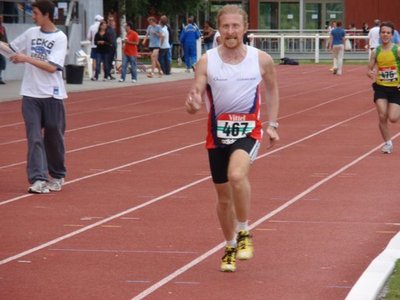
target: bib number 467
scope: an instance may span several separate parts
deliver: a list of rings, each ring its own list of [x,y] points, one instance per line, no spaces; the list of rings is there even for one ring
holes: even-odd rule
[[[248,122],[236,122],[232,123],[228,122],[225,122],[225,124],[222,130],[222,132],[226,137],[237,138],[241,135],[245,135],[247,134]]]

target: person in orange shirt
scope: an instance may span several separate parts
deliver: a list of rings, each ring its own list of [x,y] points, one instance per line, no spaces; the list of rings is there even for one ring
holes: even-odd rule
[[[124,42],[122,66],[122,73],[119,82],[124,82],[126,77],[128,63],[130,64],[131,72],[131,77],[132,83],[137,82],[137,63],[138,49],[139,37],[137,32],[133,28],[132,22],[128,21],[125,25],[125,29],[127,33]]]

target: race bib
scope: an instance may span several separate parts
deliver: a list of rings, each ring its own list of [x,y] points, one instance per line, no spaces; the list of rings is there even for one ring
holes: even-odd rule
[[[396,67],[392,66],[394,67],[380,67],[378,70],[378,74],[380,81],[385,82],[394,82],[398,81],[398,73]]]
[[[256,126],[256,114],[242,114],[228,113],[224,113],[219,116],[217,120],[217,137],[223,140],[228,140],[230,141],[247,137],[249,133],[251,133]]]

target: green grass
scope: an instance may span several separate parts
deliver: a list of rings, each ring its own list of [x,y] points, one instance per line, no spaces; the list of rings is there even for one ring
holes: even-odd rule
[[[399,259],[396,263],[394,270],[388,281],[387,288],[387,292],[383,299],[386,300],[396,300],[400,299],[400,261]]]

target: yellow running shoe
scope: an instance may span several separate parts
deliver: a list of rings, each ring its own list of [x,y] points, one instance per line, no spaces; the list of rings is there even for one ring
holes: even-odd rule
[[[249,231],[243,230],[239,232],[237,236],[237,258],[241,260],[246,260],[250,259],[254,256],[254,252],[252,240]]]
[[[234,272],[236,269],[236,248],[232,247],[226,246],[224,255],[222,258],[220,269],[223,272]]]

